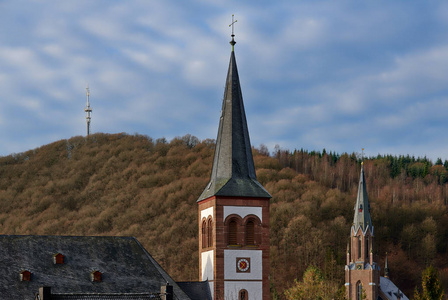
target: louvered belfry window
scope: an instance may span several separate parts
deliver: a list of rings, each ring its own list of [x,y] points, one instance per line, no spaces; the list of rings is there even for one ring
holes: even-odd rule
[[[213,245],[213,226],[212,219],[210,219],[208,220],[207,229],[207,247],[212,247]]]
[[[359,236],[358,239],[358,258],[361,258],[362,252],[362,243],[361,236]]]
[[[233,221],[230,221],[229,225],[228,240],[228,244],[231,245],[236,245],[237,243],[237,224],[235,220],[231,220]]]
[[[206,223],[205,219],[202,223],[202,248],[206,248],[207,246],[207,242],[206,227]]]
[[[253,221],[248,221],[246,225],[246,245],[255,245],[255,225]]]

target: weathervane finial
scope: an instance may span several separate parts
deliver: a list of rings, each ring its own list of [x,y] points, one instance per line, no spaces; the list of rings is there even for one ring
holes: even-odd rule
[[[231,35],[232,39],[230,43],[232,46],[232,53],[234,50],[234,46],[236,43],[234,40],[234,25],[237,21],[238,20],[234,20],[234,14],[232,14],[232,23],[228,26],[231,27],[232,27],[232,33]]]
[[[361,159],[361,163],[363,166],[364,152],[364,148],[362,148],[362,154]]]

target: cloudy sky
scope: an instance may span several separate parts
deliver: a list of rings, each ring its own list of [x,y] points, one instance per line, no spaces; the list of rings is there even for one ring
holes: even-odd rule
[[[367,155],[386,154],[406,154],[448,159],[448,1],[384,1],[378,0],[352,1],[281,0],[277,1],[197,0],[125,0],[0,0],[0,156],[26,151],[58,140],[87,134],[84,107],[86,103],[85,88],[89,84],[92,110],[92,132],[143,134],[170,139],[190,133],[201,139],[216,138],[217,128],[230,53],[231,15],[235,13],[236,54],[252,145],[266,144],[271,151],[277,143],[284,149],[329,150],[339,152],[358,152],[364,147]]]

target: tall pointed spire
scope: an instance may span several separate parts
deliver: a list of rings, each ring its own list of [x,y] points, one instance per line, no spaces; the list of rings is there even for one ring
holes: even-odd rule
[[[210,181],[206,188],[200,196],[198,202],[212,196],[229,196],[252,197],[271,198],[271,196],[256,179],[255,171],[249,135],[237,67],[234,50],[235,41],[232,27],[232,39],[230,43],[232,48],[227,76],[220,120],[219,125],[211,177]],[[232,26],[236,21],[232,21]]]
[[[370,205],[368,199],[367,193],[364,173],[363,166],[363,161],[361,164],[361,172],[358,190],[357,200],[355,206],[354,219],[353,224],[355,231],[359,229],[357,228],[360,227],[364,232],[369,225],[373,232],[373,227],[370,214]]]

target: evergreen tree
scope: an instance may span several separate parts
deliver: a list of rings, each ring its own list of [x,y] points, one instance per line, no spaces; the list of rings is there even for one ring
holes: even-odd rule
[[[439,280],[439,275],[437,270],[433,266],[429,266],[423,271],[422,276],[422,289],[421,294],[416,287],[414,295],[414,300],[442,300],[444,297],[444,290]]]
[[[305,272],[303,276],[303,281],[295,280],[294,285],[289,289],[285,290],[285,295],[287,300],[313,300],[318,299],[322,300],[327,299],[334,299],[333,295],[334,296],[337,292],[337,286],[334,282],[330,281],[325,281],[319,268],[313,266],[309,266]]]

